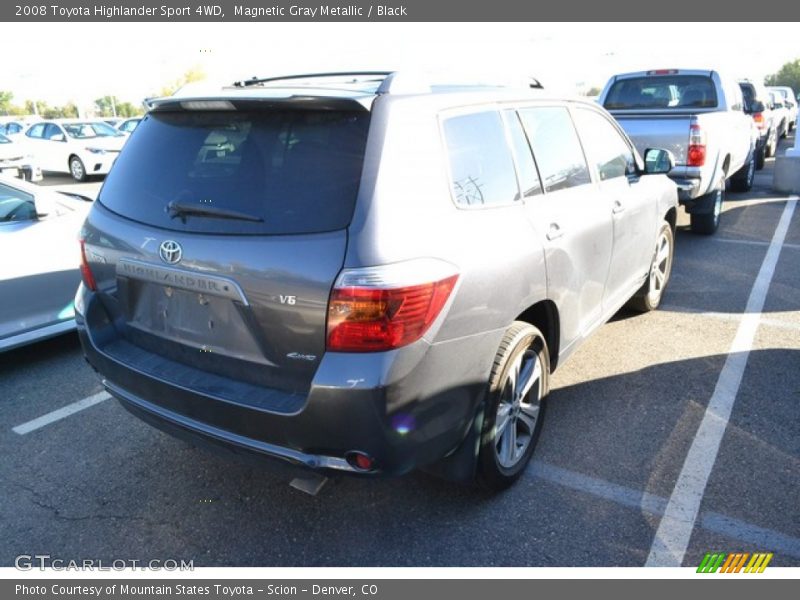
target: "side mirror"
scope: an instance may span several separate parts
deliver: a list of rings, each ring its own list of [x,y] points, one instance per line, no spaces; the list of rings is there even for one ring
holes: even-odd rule
[[[58,133],[50,136],[49,139],[51,141],[56,141],[61,142],[65,141],[65,137],[63,133]]]
[[[667,174],[673,169],[675,162],[672,153],[667,150],[656,148],[646,148],[644,159],[645,163],[645,174]]]

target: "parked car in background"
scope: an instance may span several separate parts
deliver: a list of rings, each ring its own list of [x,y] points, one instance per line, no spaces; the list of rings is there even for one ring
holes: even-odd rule
[[[16,177],[35,182],[42,180],[42,173],[39,166],[23,144],[0,133],[0,174],[9,177]]]
[[[766,157],[774,157],[778,142],[778,129],[775,120],[775,113],[772,109],[772,100],[770,94],[762,84],[749,80],[740,80],[739,84],[744,100],[744,111],[751,116],[759,134],[756,149],[756,169],[763,169]]]
[[[76,246],[81,226],[91,205],[87,198],[55,191],[0,175],[0,257],[0,331],[0,352],[75,329],[73,299],[80,280],[79,257]]]
[[[649,147],[662,147],[672,151],[676,164],[669,176],[677,183],[681,203],[690,215],[692,232],[712,235],[718,228],[728,180],[736,191],[746,191],[752,187],[756,165],[756,147],[758,133],[751,117],[744,112],[744,98],[737,82],[712,70],[661,69],[613,75],[600,95],[600,103],[613,115],[628,134],[640,152]]]
[[[117,125],[117,129],[122,132],[128,134],[132,133],[134,129],[138,126],[142,119],[141,117],[132,118],[126,119],[121,122]]]
[[[100,119],[112,127],[116,129],[123,119],[122,118],[114,117],[104,117]]]
[[[23,133],[26,127],[24,123],[17,121],[8,121],[0,124],[0,133],[9,137],[15,136]]]
[[[658,307],[671,273],[677,205],[677,187],[664,175],[673,166],[668,151],[649,148],[643,159],[609,114],[594,103],[529,89],[433,86],[400,73],[354,73],[248,80],[199,97],[181,94],[150,101],[151,111],[125,146],[82,230],[84,280],[76,297],[76,317],[87,360],[101,373],[104,385],[130,412],[172,433],[317,470],[374,476],[399,475],[418,468],[497,489],[510,485],[524,471],[539,437],[550,372],[626,302],[642,312]]]
[[[798,118],[798,100],[793,90],[787,86],[772,86],[767,88],[778,93],[782,96],[784,106],[787,111],[787,117],[788,121],[787,126],[787,132],[793,130],[796,126]]]
[[[777,134],[780,139],[784,138],[788,135],[789,129],[790,114],[782,93],[778,91],[767,88],[770,94],[772,111],[775,115],[774,120],[778,123],[777,128]]]
[[[69,173],[77,181],[84,181],[90,176],[107,174],[119,153],[126,139],[124,135],[103,121],[97,120],[63,119],[63,120],[43,121],[32,126],[25,132],[25,138],[29,148],[43,171]]]

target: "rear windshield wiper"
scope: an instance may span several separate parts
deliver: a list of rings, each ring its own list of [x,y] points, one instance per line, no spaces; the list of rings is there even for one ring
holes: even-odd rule
[[[256,222],[263,222],[262,218],[257,216],[233,210],[215,207],[209,205],[188,203],[172,201],[167,204],[166,208],[167,212],[171,218],[190,215],[197,216],[206,216],[227,219]]]

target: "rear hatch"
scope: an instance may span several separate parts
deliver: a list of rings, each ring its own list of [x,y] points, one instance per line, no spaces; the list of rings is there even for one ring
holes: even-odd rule
[[[369,124],[369,112],[363,108],[296,109],[283,107],[235,109],[227,110],[165,110],[149,113],[131,137],[104,185],[84,231],[86,255],[105,306],[122,341],[151,357],[140,362],[164,359],[225,378],[292,392],[306,392],[325,349],[326,314],[330,291],[345,257],[348,227],[353,213],[360,179]]]

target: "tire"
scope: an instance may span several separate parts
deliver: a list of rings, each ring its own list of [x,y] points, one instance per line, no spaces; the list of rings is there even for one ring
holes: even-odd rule
[[[747,163],[731,177],[731,186],[734,191],[741,192],[746,192],[751,190],[753,185],[756,167],[757,168],[755,152],[751,154],[751,156]]]
[[[478,459],[477,482],[482,487],[495,491],[506,489],[520,477],[532,456],[540,434],[545,405],[544,400],[549,390],[550,357],[546,342],[542,334],[536,327],[524,322],[514,322],[505,333],[495,358],[490,378]],[[522,389],[515,385],[522,381]]]
[[[725,184],[723,180],[719,185],[717,190],[709,194],[709,196],[714,196],[712,211],[706,214],[690,214],[690,223],[692,232],[696,234],[707,235],[712,235],[717,231],[725,198]]]
[[[69,161],[69,165],[70,173],[75,181],[79,182],[83,182],[87,180],[87,176],[85,167],[81,159],[76,156],[72,156]]]
[[[669,280],[674,256],[674,236],[672,228],[669,223],[663,222],[659,231],[653,256],[647,278],[640,290],[629,300],[628,307],[639,312],[648,312],[658,308]]]
[[[781,122],[780,129],[779,128],[780,136],[779,134],[780,139],[784,139],[787,137],[788,131],[788,126],[787,124],[785,121]]]
[[[764,168],[765,164],[767,148],[767,143],[756,153],[756,170],[761,170]]]

